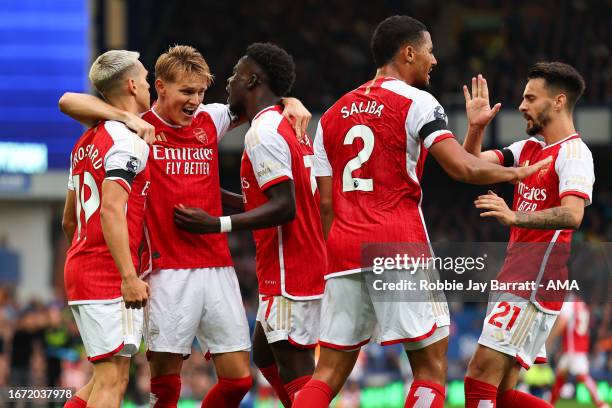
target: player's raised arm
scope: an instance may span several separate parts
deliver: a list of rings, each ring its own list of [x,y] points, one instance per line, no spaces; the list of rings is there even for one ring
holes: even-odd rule
[[[111,105],[93,95],[68,92],[63,94],[59,101],[59,107],[62,112],[86,126],[90,127],[99,121],[104,120],[114,120],[122,122],[140,137],[150,144],[155,141],[155,128],[135,114],[121,109]]]
[[[491,108],[489,101],[489,94],[486,80],[480,73],[477,77],[473,77],[471,83],[472,92],[471,95],[467,85],[463,85],[463,91],[466,103],[466,111],[468,122],[468,127],[463,144],[464,149],[475,156],[492,163],[501,164],[498,155],[493,151],[481,152],[482,140],[486,127],[500,110],[502,104],[498,103]]]

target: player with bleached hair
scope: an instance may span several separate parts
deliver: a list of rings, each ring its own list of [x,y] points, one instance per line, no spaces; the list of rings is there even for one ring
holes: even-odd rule
[[[85,132],[79,139],[72,150],[68,188],[62,225],[70,244],[65,265],[65,284],[68,303],[76,321],[88,358],[93,364],[93,378],[64,405],[69,408],[92,406],[97,407],[119,407],[128,382],[130,357],[138,352],[142,337],[143,309],[149,298],[149,286],[138,276],[148,265],[140,263],[140,248],[145,245],[144,216],[148,189],[150,184],[147,163],[149,146],[122,123],[114,121],[102,121]],[[96,58],[88,76],[94,86],[112,106],[135,114],[149,107],[150,99],[147,71],[139,60],[139,53],[115,49]]]

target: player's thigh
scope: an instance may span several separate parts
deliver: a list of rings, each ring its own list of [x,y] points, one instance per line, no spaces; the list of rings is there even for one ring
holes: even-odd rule
[[[204,284],[203,292],[199,295],[204,297],[203,312],[197,332],[197,337],[203,351],[206,351],[212,355],[237,352],[248,352],[251,347],[248,324],[237,278],[233,267],[223,267],[219,268],[209,268],[203,276]]]
[[[269,344],[266,335],[262,326],[260,322],[256,320],[253,337],[252,344],[252,352],[253,360],[255,364],[258,368],[264,368],[276,364],[276,361]]]
[[[301,377],[313,374],[315,368],[314,349],[301,347],[286,341],[280,341],[269,344],[275,357],[281,378],[284,384]]]
[[[363,345],[368,343],[373,335],[377,324],[376,317],[370,296],[361,274],[355,274],[331,278],[327,280],[321,308],[320,327],[321,334],[319,344],[323,347],[344,351],[358,350]]]
[[[116,355],[131,356],[138,352],[142,337],[143,325],[143,309],[125,309],[125,303],[121,302],[70,305],[89,360],[95,362]]]
[[[114,355],[98,360],[93,363],[93,380],[96,387],[107,389],[122,389],[126,378],[128,377],[131,358],[127,357]]]
[[[202,318],[204,283],[204,271],[200,269],[170,269],[168,270],[155,270],[147,277],[151,292],[149,304],[149,315],[145,325],[147,330],[145,334],[148,350],[155,352],[190,355],[192,345]]]

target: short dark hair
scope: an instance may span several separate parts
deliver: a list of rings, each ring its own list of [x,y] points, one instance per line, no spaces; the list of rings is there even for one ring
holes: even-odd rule
[[[392,60],[399,48],[408,43],[414,45],[418,45],[423,39],[423,32],[427,31],[427,27],[421,22],[411,17],[403,15],[396,15],[387,18],[380,23],[375,30],[371,40],[371,49],[375,63],[377,68],[384,66]]]
[[[527,76],[528,80],[539,78],[543,78],[546,83],[546,87],[556,92],[561,92],[565,94],[568,102],[567,105],[569,110],[572,111],[577,101],[581,96],[585,89],[585,81],[579,72],[573,67],[568,64],[560,62],[539,62],[532,66],[528,71]]]
[[[270,89],[278,96],[284,96],[289,93],[295,80],[295,66],[293,58],[282,48],[270,43],[253,43],[246,49],[246,56],[254,60],[268,76]]]

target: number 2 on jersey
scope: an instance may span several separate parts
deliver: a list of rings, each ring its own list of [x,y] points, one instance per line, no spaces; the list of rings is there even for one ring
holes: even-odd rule
[[[368,126],[362,125],[355,125],[346,133],[344,140],[344,145],[352,145],[357,137],[362,139],[364,144],[363,149],[359,152],[357,156],[347,162],[343,172],[343,192],[358,191],[373,191],[373,179],[357,178],[352,175],[353,172],[359,169],[369,160],[374,148],[374,133]]]
[[[81,238],[81,211],[83,211],[85,216],[85,224],[100,206],[100,195],[94,177],[88,172],[84,172],[83,177],[83,185],[81,189],[80,176],[79,174],[73,175],[73,184],[75,189],[76,199],[77,225],[77,240]],[[91,192],[89,198],[85,201],[85,186],[88,186]]]

